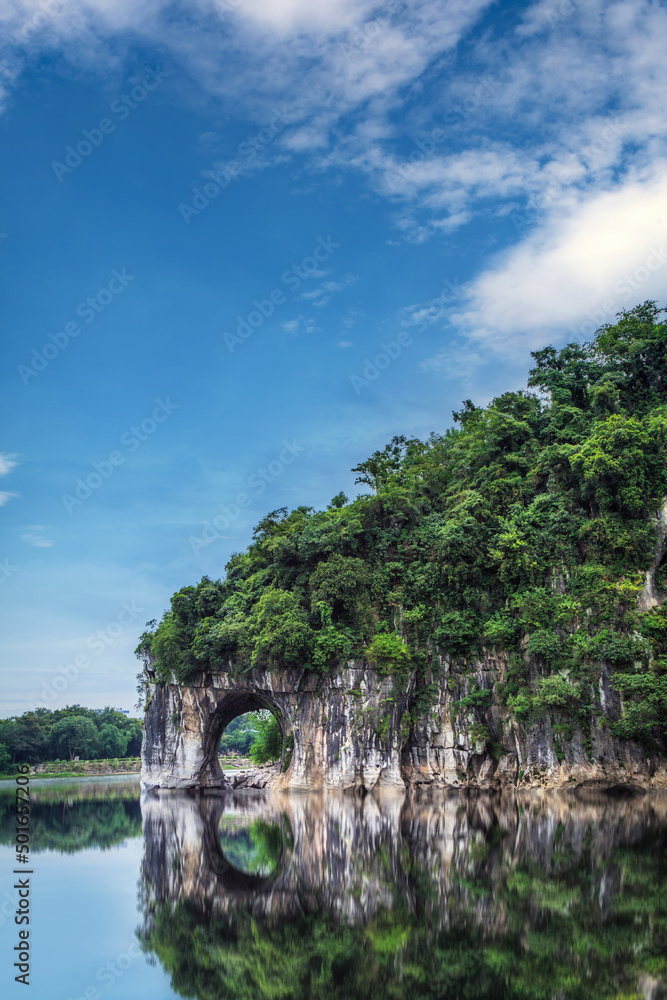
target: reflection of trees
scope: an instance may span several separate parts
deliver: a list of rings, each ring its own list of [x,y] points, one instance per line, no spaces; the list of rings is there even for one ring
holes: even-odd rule
[[[486,934],[475,913],[491,891],[487,878],[474,879],[452,908],[452,927],[440,928],[429,919],[430,877],[423,877],[417,913],[410,913],[404,904],[380,914],[366,926],[344,926],[324,912],[284,921],[274,917],[260,922],[241,910],[224,920],[209,920],[186,902],[160,908],[145,946],[157,955],[179,993],[202,1000],[254,1000],[265,997],[365,1000],[378,997],[457,998],[464,1000],[567,997],[571,1000],[638,995],[632,990],[640,970],[667,975],[664,944],[667,924],[665,867],[655,849],[667,846],[650,838],[632,852],[623,852],[620,875],[627,885],[605,922],[591,904],[589,856],[585,854],[562,886],[547,873],[537,876],[520,870],[496,888],[495,905],[504,915],[504,931]],[[632,952],[639,942],[642,950],[638,956]],[[582,885],[578,881],[585,872],[589,876]]]
[[[31,850],[35,852],[49,850],[71,853],[92,847],[109,848],[128,838],[140,836],[141,830],[141,812],[138,798],[139,792],[137,784],[115,787],[103,783],[93,788],[81,786],[77,789],[62,786],[34,791],[31,801]],[[14,791],[12,787],[12,794],[0,794],[0,843],[6,844],[15,842],[15,824]]]
[[[179,993],[204,1000],[273,998],[371,1000],[378,998],[456,998],[460,1000],[525,1000],[566,997],[570,1000],[642,996],[636,985],[641,974],[667,980],[667,810],[653,809],[648,802],[600,807],[537,804],[523,811],[515,805],[459,800],[434,809],[406,803],[396,822],[382,814],[370,819],[344,805],[319,811],[290,800],[290,818],[296,838],[287,871],[266,891],[264,907],[246,892],[213,892],[202,869],[194,882],[176,878],[164,892],[155,884],[145,898],[144,948],[158,957]],[[183,873],[194,871],[192,855],[183,860]],[[372,850],[364,851],[359,832],[370,842]],[[345,894],[358,896],[353,905],[344,902]],[[146,852],[151,851],[149,826]]]

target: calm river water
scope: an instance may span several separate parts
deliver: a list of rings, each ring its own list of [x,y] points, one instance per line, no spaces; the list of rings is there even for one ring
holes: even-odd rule
[[[4,878],[1,912],[3,996],[25,996],[32,1000],[166,1000],[177,995],[212,1000],[330,1000],[555,998],[658,1000],[667,981],[667,798],[578,798],[571,796],[504,798],[436,795],[431,800],[396,797],[359,799],[311,794],[274,797],[250,792],[198,798],[183,795],[141,796],[136,778],[32,782],[32,981],[29,991],[13,981],[14,842],[13,785],[0,786],[0,848]]]

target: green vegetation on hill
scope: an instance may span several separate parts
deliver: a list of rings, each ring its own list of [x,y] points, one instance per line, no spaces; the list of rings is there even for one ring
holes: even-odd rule
[[[625,696],[623,717],[614,723],[616,734],[653,744],[664,736],[667,719],[667,605],[639,614],[637,599],[658,547],[657,516],[667,495],[667,326],[654,302],[646,302],[599,330],[591,343],[535,351],[528,391],[506,392],[481,409],[468,400],[454,416],[456,427],[423,441],[398,437],[353,470],[370,491],[350,502],[340,493],[323,512],[305,506],[273,511],[259,522],[248,550],[231,556],[224,579],[181,588],[157,628],[142,635],[137,654],[151,653],[159,677],[186,680],[203,666],[241,671],[254,667],[291,668],[324,672],[353,656],[399,678],[413,671],[425,697],[438,653],[466,659],[494,647],[510,655],[510,670],[500,696],[517,719],[530,720],[549,710],[584,721],[590,713],[590,692],[604,662],[613,670],[615,687]],[[655,571],[658,592],[667,590],[666,562]],[[527,653],[540,667],[539,683],[529,677]]]
[[[71,760],[76,756],[83,760],[110,758],[137,757],[141,752],[142,723],[140,719],[128,717],[110,707],[100,710],[89,709],[79,705],[53,710],[42,708],[0,721],[0,772],[6,771],[10,763],[28,762],[32,765],[57,759]]]

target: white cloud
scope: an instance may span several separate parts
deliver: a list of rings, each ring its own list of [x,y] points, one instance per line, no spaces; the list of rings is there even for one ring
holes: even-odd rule
[[[285,35],[303,32],[318,34],[340,31],[353,27],[358,19],[358,10],[367,11],[373,8],[371,3],[352,0],[320,0],[316,5],[309,0],[240,0],[233,4],[222,1],[217,8],[229,7],[234,9],[239,18],[251,22],[254,27]]]
[[[304,333],[308,334],[317,332],[319,328],[317,327],[313,318],[301,315],[293,319],[283,322],[281,327],[284,331],[293,335]]]
[[[322,283],[322,285],[314,289],[302,292],[300,297],[309,301],[312,306],[321,307],[327,304],[331,299],[333,295],[353,285],[357,281],[357,276],[352,274],[347,274],[340,281],[330,280]]]
[[[516,247],[500,255],[466,289],[466,307],[448,315],[450,320],[473,341],[507,352],[539,344],[553,336],[587,337],[605,322],[613,322],[617,312],[650,298],[665,302],[667,291],[667,161],[662,161],[649,173],[634,176],[613,189],[583,196],[569,205],[554,205],[547,220]]]
[[[357,276],[352,274],[346,274],[342,280],[338,281],[332,280],[324,283],[323,287],[328,292],[333,294],[353,285],[357,280]]]
[[[24,51],[29,54],[51,46],[60,48],[69,60],[106,73],[118,73],[124,51],[138,41],[162,49],[187,69],[203,88],[233,106],[242,99],[246,107],[264,108],[285,97],[301,119],[300,148],[318,148],[332,123],[342,114],[375,97],[385,101],[419,76],[435,56],[452,50],[492,0],[427,0],[417,6],[399,5],[380,8],[374,0],[213,0],[174,4],[164,0],[52,0],[53,15],[39,15],[49,0],[6,0],[0,7],[0,18],[8,38],[21,35],[21,46],[7,50],[6,86],[20,73]]]
[[[4,476],[10,473],[17,465],[15,454],[0,452],[0,476]],[[17,493],[6,491],[0,491],[0,507],[6,505],[10,499],[17,497]]]
[[[589,187],[607,188],[632,166],[640,168],[667,151],[664,129],[663,95],[667,89],[667,9],[649,0],[587,0],[586,4],[544,0],[526,6],[517,30],[473,36],[465,56],[457,61],[455,48],[492,4],[489,0],[431,0],[418,4],[378,4],[370,0],[199,0],[186,5],[157,0],[15,0],[0,3],[7,37],[22,36],[21,46],[8,51],[4,64],[7,87],[20,71],[22,59],[50,45],[59,48],[67,60],[102,72],[107,80],[123,76],[124,53],[139,41],[160,50],[186,71],[230,113],[244,115],[261,126],[279,105],[294,122],[241,168],[252,173],[293,155],[311,154],[315,167],[360,170],[383,196],[403,205],[394,222],[404,239],[419,243],[435,235],[446,237],[480,213],[501,214],[508,199],[541,208],[557,188],[559,199]],[[420,88],[438,59],[438,94],[399,119],[395,110],[405,107],[413,84]],[[202,133],[199,146],[218,142],[217,132]],[[412,136],[412,149],[398,143]]]
[[[434,356],[421,362],[418,367],[423,371],[432,371],[437,373],[446,380],[456,380],[461,386],[463,390],[467,391],[473,382],[476,371],[488,360],[479,350],[469,347],[464,344],[459,347],[452,347],[439,352]]]
[[[34,532],[29,532],[22,534],[21,538],[33,547],[45,548],[53,546],[54,542],[44,538],[40,535]]]
[[[354,326],[357,320],[363,317],[365,313],[352,309],[345,315],[341,321],[341,325],[343,329],[348,330]]]
[[[662,293],[659,272],[625,299],[612,289],[634,260],[637,268],[647,239],[661,238],[649,218],[652,200],[665,194],[650,165],[667,159],[663,104],[667,85],[667,7],[649,0],[589,0],[585,3],[542,0],[525,6],[517,29],[492,27],[475,37],[469,33],[491,5],[490,0],[429,0],[423,3],[379,6],[372,0],[199,0],[186,5],[165,0],[75,0],[53,5],[54,15],[38,17],[45,0],[0,0],[0,19],[7,37],[21,35],[21,45],[7,50],[0,78],[11,88],[24,59],[54,45],[73,63],[116,78],[124,73],[124,53],[139,40],[186,70],[226,110],[262,125],[279,105],[293,121],[248,168],[253,170],[309,153],[311,168],[360,171],[374,189],[395,205],[394,225],[403,239],[417,243],[436,237],[449,239],[456,230],[483,214],[493,221],[510,214],[523,220],[515,249],[494,261],[474,280],[467,308],[457,318],[469,335],[499,343],[515,328],[536,340],[558,324],[572,322],[614,295],[619,306]],[[314,305],[323,306],[335,290],[324,285],[303,294]],[[202,133],[199,142],[216,149],[217,133]],[[428,89],[433,66],[439,80],[436,94]],[[465,57],[457,58],[456,47],[467,36]],[[583,217],[602,233],[584,231]],[[293,331],[307,327],[301,317]]]
[[[608,190],[667,154],[663,103],[667,85],[667,7],[644,0],[590,0],[585,4],[555,2],[528,5],[518,30],[498,37],[489,31],[472,41],[465,58],[438,76],[439,97],[402,121],[403,133],[368,129],[368,122],[343,136],[321,161],[322,166],[351,167],[364,173],[378,193],[403,205],[394,222],[405,240],[418,243],[437,235],[446,236],[476,216],[500,217],[510,208],[530,207],[538,224],[555,200],[579,203],[582,192]],[[408,137],[410,145],[396,141]]]
[[[0,476],[4,476],[13,470],[17,466],[16,455],[2,452],[0,452]]]

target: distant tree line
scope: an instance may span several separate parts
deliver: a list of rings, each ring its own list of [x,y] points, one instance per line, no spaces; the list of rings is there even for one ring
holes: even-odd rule
[[[142,736],[142,719],[128,717],[112,708],[88,709],[78,704],[61,709],[53,710],[42,708],[0,720],[0,773],[6,772],[13,763],[37,764],[55,760],[71,760],[77,757],[83,760],[135,757],[140,756]],[[269,711],[259,711],[240,716],[230,722],[221,738],[220,749],[221,753],[232,752],[252,758],[258,764],[281,757],[282,734],[276,717]]]
[[[110,707],[100,710],[74,705],[54,710],[42,708],[0,720],[0,771],[4,770],[12,763],[24,763],[37,764],[56,759],[72,760],[76,756],[84,760],[135,757],[141,752],[142,720],[131,718]]]

